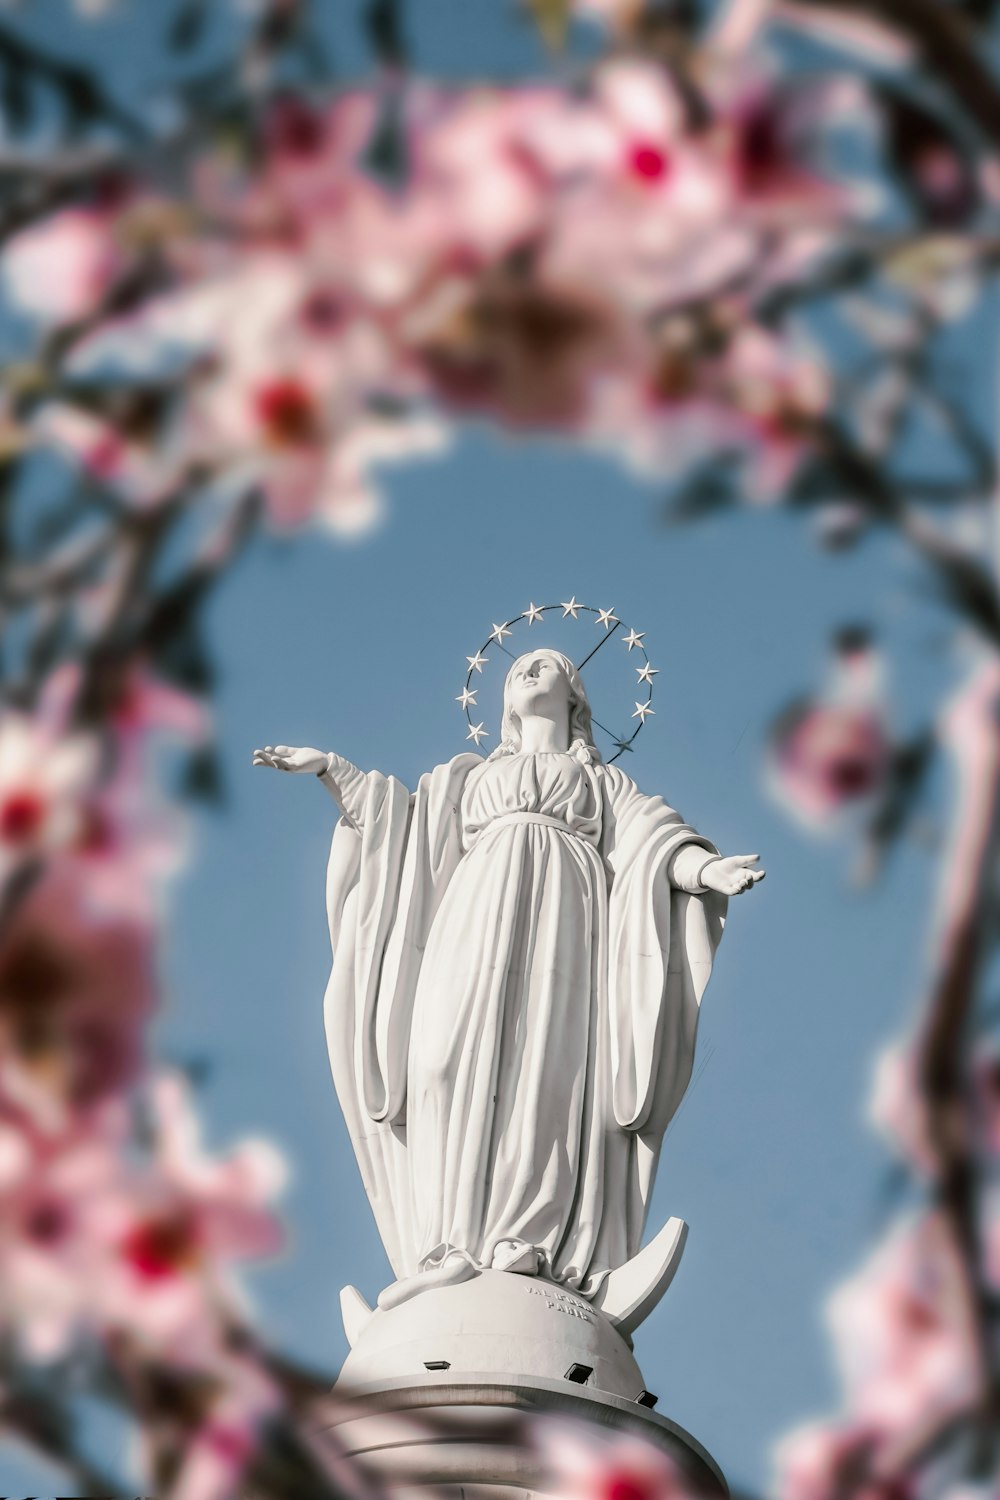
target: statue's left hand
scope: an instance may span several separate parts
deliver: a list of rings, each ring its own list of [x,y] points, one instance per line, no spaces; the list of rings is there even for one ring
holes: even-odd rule
[[[709,861],[702,869],[700,878],[703,885],[728,897],[743,893],[765,878],[765,870],[752,868],[759,860],[759,855],[751,854],[716,858]]]
[[[253,766],[262,765],[289,772],[320,774],[327,769],[329,757],[326,753],[309,747],[297,748],[283,745],[269,746],[253,751]]]

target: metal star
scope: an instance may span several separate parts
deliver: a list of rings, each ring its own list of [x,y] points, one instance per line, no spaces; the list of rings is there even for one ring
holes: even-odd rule
[[[634,629],[630,629],[628,634],[622,638],[630,653],[635,646],[639,645],[644,638],[644,633],[637,633]]]
[[[654,668],[648,661],[644,666],[636,668],[637,672],[638,680],[645,682],[652,688],[652,677],[658,674],[659,669]]]
[[[613,607],[605,610],[600,608],[597,612],[597,618],[596,623],[604,626],[606,630],[610,629],[612,625],[619,623],[613,612]]]
[[[651,707],[648,701],[645,703],[636,702],[636,712],[631,716],[634,718],[639,718],[643,724],[647,715],[655,714],[655,712]]]
[[[488,659],[483,656],[480,650],[476,652],[475,656],[467,657],[470,669],[482,673],[483,665],[488,664]]]
[[[634,753],[633,748],[630,742],[622,739],[616,739],[612,742],[619,753],[625,752]]]
[[[577,603],[574,594],[570,601],[561,603],[564,617],[571,616],[576,621],[578,612],[583,606]]]
[[[524,613],[524,617],[529,625],[533,624],[542,617],[543,609],[537,606],[532,602]]]
[[[466,686],[462,692],[456,699],[461,705],[464,710],[470,703],[477,707],[477,690],[471,690]]]
[[[484,729],[484,724],[481,722],[475,725],[470,725],[469,731],[466,738],[470,740],[474,740],[478,748],[481,739],[488,737],[488,732]]]
[[[495,640],[498,644],[502,643],[505,635],[512,635],[512,630],[510,629],[509,622],[505,622],[501,624],[494,623],[490,638]]]

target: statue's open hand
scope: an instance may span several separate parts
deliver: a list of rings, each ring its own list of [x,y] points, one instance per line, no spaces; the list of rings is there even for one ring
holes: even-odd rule
[[[283,771],[290,772],[319,774],[327,769],[328,757],[326,753],[309,747],[296,748],[283,745],[269,746],[253,751],[253,765],[267,766]]]
[[[728,897],[740,894],[750,889],[765,877],[765,871],[751,868],[760,860],[758,854],[728,856],[714,859],[703,867],[700,878],[703,885]]]

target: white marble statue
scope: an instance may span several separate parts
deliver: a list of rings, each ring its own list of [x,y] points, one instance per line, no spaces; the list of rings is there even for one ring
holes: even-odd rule
[[[690,1079],[699,1004],[723,928],[727,900],[764,878],[754,854],[724,857],[657,796],[646,796],[619,767],[603,765],[592,739],[590,709],[580,676],[568,657],[542,648],[516,659],[506,679],[500,747],[491,756],[463,753],[421,777],[415,796],[393,777],[361,770],[336,754],[279,745],[254,752],[254,764],[318,775],[340,808],[328,869],[327,896],[334,960],[324,1008],[333,1075],[367,1190],[397,1282],[379,1298],[384,1309],[425,1288],[458,1282],[488,1268],[540,1275],[599,1303],[604,1281],[638,1253],[663,1135]]]

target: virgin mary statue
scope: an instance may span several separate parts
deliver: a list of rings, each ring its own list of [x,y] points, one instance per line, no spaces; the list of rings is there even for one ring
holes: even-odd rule
[[[324,1008],[333,1076],[381,1236],[398,1281],[379,1299],[384,1307],[427,1287],[497,1269],[536,1274],[589,1297],[639,1249],[663,1135],[690,1079],[699,1006],[723,927],[727,899],[762,878],[752,856],[724,857],[658,796],[645,796],[619,767],[603,765],[592,737],[590,707],[577,669],[557,651],[542,649],[517,658],[506,679],[500,747],[488,757],[464,753],[422,776],[414,796],[392,776],[360,770],[336,754],[278,746],[255,752],[254,763],[318,774],[340,807],[328,866],[327,902],[334,957]]]

